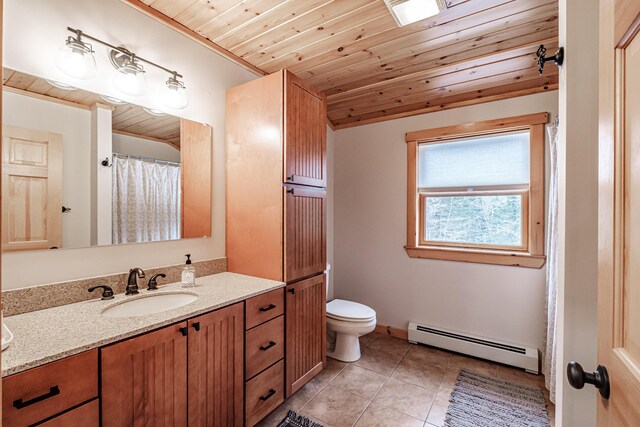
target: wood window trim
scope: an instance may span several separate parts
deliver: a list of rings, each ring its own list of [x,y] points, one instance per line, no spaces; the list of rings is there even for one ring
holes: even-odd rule
[[[410,132],[405,135],[407,146],[407,241],[405,249],[409,257],[501,265],[534,268],[541,268],[546,260],[544,249],[544,146],[545,142],[544,127],[550,117],[546,112],[493,120]],[[530,181],[526,199],[522,203],[527,205],[527,212],[523,219],[526,245],[522,248],[497,249],[493,247],[477,245],[463,245],[441,244],[435,245],[422,243],[419,238],[420,220],[418,209],[422,201],[417,184],[417,156],[419,144],[519,130],[528,130],[530,134]]]

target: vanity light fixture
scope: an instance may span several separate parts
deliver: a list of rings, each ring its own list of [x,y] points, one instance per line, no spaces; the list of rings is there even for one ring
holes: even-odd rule
[[[447,9],[447,5],[445,0],[385,0],[385,2],[396,22],[398,26],[402,27],[436,15]]]
[[[90,78],[96,75],[95,59],[93,55],[94,51],[91,45],[81,40],[84,38],[105,46],[109,49],[109,58],[112,64],[117,71],[113,82],[115,87],[121,92],[131,96],[142,96],[146,90],[146,78],[143,63],[157,68],[169,74],[169,78],[163,87],[161,101],[167,106],[174,109],[183,109],[189,104],[184,83],[178,79],[184,77],[176,71],[164,67],[139,56],[124,47],[115,46],[85,33],[78,29],[67,27],[68,31],[75,35],[69,36],[65,44],[60,50],[56,58],[56,65],[61,71],[75,78]],[[118,104],[107,97],[102,97],[110,103]]]
[[[96,63],[93,54],[94,52],[91,44],[84,42],[82,38],[84,34],[79,30],[74,30],[75,37],[70,35],[64,44],[58,51],[55,60],[55,64],[58,69],[71,77],[79,79],[87,79],[95,77],[96,73]]]
[[[188,104],[188,99],[185,86],[183,82],[179,81],[176,74],[172,74],[166,82],[166,87],[162,90],[161,99],[165,106],[175,109],[184,109]]]
[[[122,47],[111,50],[109,54],[110,61],[117,71],[113,81],[115,87],[122,93],[132,96],[140,96],[144,94],[146,90],[146,80],[144,68],[133,53]]]

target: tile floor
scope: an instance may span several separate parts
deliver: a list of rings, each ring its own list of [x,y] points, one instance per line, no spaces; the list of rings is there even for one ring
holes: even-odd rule
[[[319,374],[260,423],[259,427],[275,427],[286,415],[290,408],[326,427],[354,426],[359,427],[433,427],[443,426],[450,396],[460,369],[464,368],[486,375],[542,388],[548,403],[551,425],[554,425],[554,406],[548,400],[543,377],[529,374],[521,370],[423,346],[410,344],[406,341],[380,334],[372,333],[361,338],[362,358],[355,363],[345,363],[328,358],[328,367]]]

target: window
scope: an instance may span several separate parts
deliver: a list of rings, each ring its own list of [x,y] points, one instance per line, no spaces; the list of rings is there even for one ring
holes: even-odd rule
[[[546,113],[407,133],[409,171],[408,182],[408,216],[407,253],[413,257],[442,259],[540,268],[544,263],[544,124],[549,119]]]

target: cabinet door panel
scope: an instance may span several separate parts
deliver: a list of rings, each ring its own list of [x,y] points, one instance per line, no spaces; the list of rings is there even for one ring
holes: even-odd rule
[[[321,371],[326,363],[326,300],[325,275],[323,274],[287,286],[286,301],[286,393],[288,398]]]
[[[285,282],[291,282],[323,272],[326,267],[326,192],[322,189],[296,188],[286,188],[285,207]]]
[[[187,426],[187,339],[180,330],[187,327],[186,321],[141,336],[135,337],[101,349],[102,409],[102,423],[103,427],[154,426]]]
[[[286,84],[285,113],[285,126],[286,130],[285,145],[285,182],[320,187],[326,187],[326,100],[323,94],[290,73],[285,73]]]
[[[243,426],[243,386],[244,310],[243,303],[238,303],[232,306],[189,320],[189,334],[188,345],[189,355],[188,376],[189,426],[212,426],[219,427]]]

